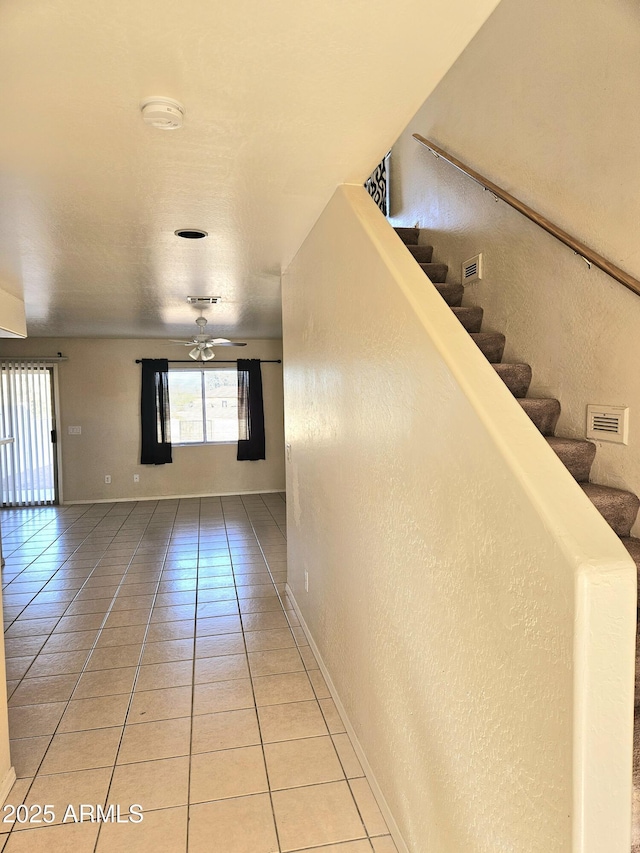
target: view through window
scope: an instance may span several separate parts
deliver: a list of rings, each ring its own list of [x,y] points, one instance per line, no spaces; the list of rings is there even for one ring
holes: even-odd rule
[[[232,369],[206,367],[200,369],[170,370],[169,375],[169,392],[171,417],[170,424],[172,444],[195,444],[229,442],[238,442],[237,395],[237,371]]]

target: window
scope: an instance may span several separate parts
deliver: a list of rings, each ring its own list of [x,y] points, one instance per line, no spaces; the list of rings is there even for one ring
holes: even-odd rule
[[[169,389],[171,420],[171,439],[173,445],[237,442],[239,438],[237,408],[237,371],[233,369],[207,367],[199,369],[171,370],[169,374]]]

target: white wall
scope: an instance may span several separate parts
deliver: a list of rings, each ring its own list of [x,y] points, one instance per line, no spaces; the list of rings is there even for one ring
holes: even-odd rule
[[[640,298],[600,271],[587,266],[568,249],[422,147],[410,135],[417,131],[447,150],[640,279],[640,262],[637,229],[640,218],[640,114],[636,107],[640,83],[640,21],[637,4],[624,0],[573,0],[532,2],[504,0],[411,122],[392,151],[392,223],[422,226],[430,231],[421,238],[435,246],[434,260],[450,263],[449,281],[460,281],[460,263],[482,250],[485,264],[485,280],[467,288],[464,304],[481,304],[485,310],[485,329],[502,331],[508,336],[504,360],[528,361],[534,369],[530,395],[558,397],[563,407],[557,434],[584,437],[587,403],[630,406],[630,435],[628,448],[600,441],[592,475],[594,481],[640,493],[640,374],[636,347],[640,330]],[[640,536],[640,523],[636,523],[633,533]]]
[[[286,439],[293,447],[287,475],[290,587],[393,816],[411,853],[493,853],[512,850],[521,853],[628,853],[635,609],[635,569],[622,546],[518,406],[360,187],[340,187],[288,270],[283,282]]]
[[[0,338],[7,337],[7,338],[22,337],[26,337],[26,322],[24,301],[13,294],[3,289],[0,289]]]
[[[0,341],[0,355],[54,355],[59,351],[69,358],[58,369],[61,416],[58,433],[61,444],[63,497],[65,502],[221,494],[283,490],[284,486],[284,468],[282,364],[262,365],[263,391],[265,411],[266,460],[240,462],[236,460],[237,445],[173,447],[173,463],[160,466],[140,465],[140,401],[141,367],[134,361],[139,358],[186,358],[185,349],[158,340],[66,339],[31,338],[23,341]],[[282,344],[278,340],[250,341],[242,350],[221,350],[215,355],[218,359],[244,357],[276,360],[282,357]],[[70,425],[82,426],[82,435],[68,435]],[[113,477],[110,486],[104,483],[105,473]],[[139,474],[140,482],[134,485],[133,474]]]

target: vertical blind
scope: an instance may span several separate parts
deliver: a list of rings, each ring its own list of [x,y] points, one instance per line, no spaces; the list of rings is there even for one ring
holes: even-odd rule
[[[2,504],[6,506],[17,506],[50,504],[55,502],[55,475],[52,437],[53,421],[51,371],[46,361],[2,361],[0,365],[0,437],[14,437],[14,443],[0,446],[0,467]]]

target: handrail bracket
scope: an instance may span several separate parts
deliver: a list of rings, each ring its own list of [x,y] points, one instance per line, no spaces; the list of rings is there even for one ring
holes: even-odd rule
[[[482,186],[485,191],[490,191],[496,201],[500,200],[504,201],[531,221],[573,250],[575,254],[581,257],[590,269],[594,265],[636,294],[640,296],[640,281],[623,270],[568,233],[539,213],[453,156],[437,145],[418,134],[414,132],[413,137],[432,152],[437,158],[445,160],[457,169],[470,177]]]

